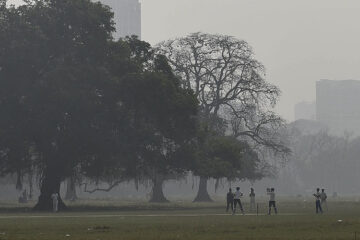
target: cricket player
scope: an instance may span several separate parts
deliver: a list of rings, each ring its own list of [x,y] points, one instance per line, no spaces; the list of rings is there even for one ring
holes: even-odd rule
[[[238,204],[239,206],[239,207],[243,215],[244,215],[244,212],[240,198],[244,195],[242,194],[244,193],[240,192],[240,187],[238,187],[237,186],[236,191],[234,195],[234,207],[233,214],[237,213],[236,212],[236,208]]]
[[[234,193],[233,193],[231,188],[229,188],[229,192],[227,194],[227,205],[226,212],[230,211],[229,210],[230,205],[231,206],[231,210],[233,213],[234,207]]]
[[[317,192],[314,194],[312,195],[315,197],[316,201],[316,214],[320,213],[318,212],[323,213],[321,205],[321,195],[320,190],[321,189],[317,188]]]
[[[325,193],[325,189],[321,189],[320,199],[321,201],[321,207],[324,207],[325,205],[326,210],[328,210],[327,201],[327,194]]]
[[[252,187],[249,195],[250,199],[250,211],[254,211],[255,209],[255,193],[253,188]]]
[[[275,212],[275,214],[277,214],[277,210],[275,198],[275,189],[273,188],[269,189],[267,189],[267,195],[269,195],[269,206],[268,215],[271,215],[271,207],[273,207]]]

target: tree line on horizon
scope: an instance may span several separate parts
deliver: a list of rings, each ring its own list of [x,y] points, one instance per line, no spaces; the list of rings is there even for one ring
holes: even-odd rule
[[[74,186],[75,179],[86,179],[93,183],[108,183],[110,188],[124,181],[133,180],[138,184],[149,180],[152,184],[152,201],[158,202],[167,201],[162,190],[164,180],[182,177],[189,172],[200,178],[199,189],[195,201],[211,201],[207,191],[207,182],[209,178],[233,180],[257,180],[270,174],[271,167],[267,161],[270,155],[284,156],[290,152],[281,132],[285,123],[273,110],[281,91],[265,80],[265,67],[255,59],[253,51],[246,42],[229,36],[214,34],[194,33],[182,38],[165,41],[153,47],[148,43],[133,37],[113,39],[114,26],[113,15],[109,7],[89,0],[26,0],[25,4],[17,7],[8,5],[6,0],[0,1],[0,170],[2,175],[16,174],[19,189],[25,176],[38,179],[41,192],[35,210],[52,210],[51,194],[59,191],[61,183],[67,179],[73,179],[69,187]],[[59,209],[67,208],[61,198]]]

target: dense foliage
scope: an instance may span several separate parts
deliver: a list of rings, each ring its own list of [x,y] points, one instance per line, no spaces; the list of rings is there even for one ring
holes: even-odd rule
[[[191,92],[181,88],[177,78],[172,74],[165,58],[160,56],[154,56],[149,45],[134,38],[114,41],[111,36],[114,29],[110,10],[99,3],[94,3],[88,0],[46,0],[42,1],[29,1],[19,8],[2,6],[0,56],[0,89],[1,168],[2,173],[11,173],[16,172],[21,175],[32,169],[41,174],[41,194],[37,208],[41,210],[51,208],[50,194],[59,191],[61,181],[67,176],[71,176],[77,171],[87,177],[97,179],[106,176],[133,176],[139,174],[147,175],[152,170],[165,172],[174,169],[183,169],[184,165],[177,156],[181,146],[189,140],[194,132],[197,103]]]
[[[68,178],[72,181],[69,186],[74,189],[74,178],[82,177],[94,182],[106,181],[110,184],[109,190],[121,181],[132,179],[153,182],[153,201],[166,201],[162,191],[162,183],[169,177],[182,176],[190,171],[202,177],[201,184],[209,178],[236,180],[261,178],[262,174],[259,170],[260,159],[253,149],[253,143],[271,146],[278,151],[284,151],[284,147],[267,130],[272,127],[281,125],[281,120],[263,107],[268,104],[273,106],[279,93],[277,88],[265,82],[260,75],[263,67],[252,56],[251,50],[245,42],[221,36],[193,35],[199,49],[205,46],[207,50],[213,49],[217,64],[206,62],[215,69],[210,72],[201,68],[193,79],[174,67],[176,62],[166,52],[156,51],[147,43],[134,37],[116,40],[112,36],[114,31],[113,12],[101,3],[88,0],[27,0],[21,7],[7,6],[6,0],[0,1],[0,174],[17,174],[19,189],[24,175],[39,176],[41,192],[36,210],[51,210],[51,194],[59,191],[61,182]],[[241,57],[241,65],[231,59],[222,61],[215,53],[228,48],[234,49]],[[238,128],[232,128],[233,134],[226,137],[230,122],[236,122]],[[242,73],[236,69],[238,65],[243,67]],[[187,51],[190,46],[180,42]],[[61,200],[59,208],[66,208]],[[233,110],[230,115],[225,114],[227,110]],[[179,64],[183,63],[182,59],[177,59]],[[245,128],[240,131],[239,125]],[[237,82],[239,76],[243,77]]]

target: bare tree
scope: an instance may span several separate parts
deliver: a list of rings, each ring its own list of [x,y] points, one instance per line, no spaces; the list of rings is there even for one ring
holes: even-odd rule
[[[156,49],[158,53],[167,56],[176,74],[180,76],[182,80],[183,87],[193,90],[199,101],[204,115],[208,116],[213,115],[226,119],[235,136],[245,136],[249,137],[259,144],[268,146],[279,152],[289,151],[285,144],[279,138],[275,137],[276,131],[283,127],[284,123],[283,119],[271,111],[276,104],[281,91],[275,86],[265,81],[265,67],[255,59],[252,49],[245,41],[229,36],[200,33],[193,33],[186,37],[167,41],[158,44]]]
[[[351,139],[349,135],[340,136],[330,135],[327,129],[321,131],[308,134],[301,134],[292,136],[292,141],[291,145],[293,154],[291,161],[293,164],[294,174],[298,175],[301,182],[304,188],[309,188],[314,187],[314,183],[333,189],[333,190],[338,191],[345,185],[344,189],[349,189],[349,182],[357,182],[351,179],[352,175],[357,177],[357,173],[353,174],[353,168],[356,168],[356,162],[353,162],[351,158],[351,146],[357,146],[354,149],[358,148],[356,141]],[[345,181],[347,184],[342,185]]]
[[[265,81],[265,67],[255,59],[253,51],[247,42],[228,36],[201,33],[197,32],[181,38],[165,41],[157,45],[156,52],[167,57],[174,71],[181,79],[183,87],[192,90],[200,101],[201,114],[208,118],[222,119],[229,134],[247,141],[259,149],[269,149],[275,153],[290,153],[280,132],[286,122],[272,111],[276,104],[281,91],[275,86]]]

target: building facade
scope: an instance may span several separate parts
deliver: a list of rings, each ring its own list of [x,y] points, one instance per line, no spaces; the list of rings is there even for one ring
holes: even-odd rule
[[[360,81],[354,80],[321,80],[316,83],[316,119],[327,126],[332,133],[339,134],[344,134],[344,132],[352,133],[356,136],[360,136]]]
[[[102,3],[107,5],[111,7],[111,8],[114,13],[114,18],[116,26],[116,32],[113,37],[116,39],[134,35],[138,36],[139,39],[141,39],[141,3],[137,0],[101,0]]]

